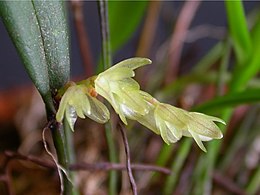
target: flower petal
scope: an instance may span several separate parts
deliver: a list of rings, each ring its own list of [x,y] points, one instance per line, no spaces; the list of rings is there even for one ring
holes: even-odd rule
[[[168,139],[167,132],[167,128],[165,123],[163,122],[165,121],[161,121],[160,118],[155,118],[156,125],[160,132],[160,134],[165,143],[169,145],[170,143]]]
[[[62,121],[64,117],[65,111],[68,105],[68,103],[71,97],[71,93],[72,95],[74,91],[72,88],[68,88],[65,94],[62,96],[58,110],[56,114],[56,118],[57,122],[62,122]]]
[[[127,79],[123,79],[119,81],[117,81],[118,86],[119,86],[123,87],[120,89],[127,90],[140,90],[140,86],[139,85],[134,79],[130,78],[125,78]]]
[[[116,64],[108,70],[113,70],[113,71],[118,68],[121,67],[125,67],[129,68],[133,70],[142,66],[149,64],[153,63],[152,62],[150,59],[146,58],[134,57],[136,58],[132,58],[124,60]]]
[[[80,118],[85,118],[83,110],[83,108],[86,109],[90,107],[89,102],[87,97],[78,86],[74,86],[76,87],[74,88],[78,87],[77,88],[74,92],[74,96],[69,100],[68,104],[74,108],[77,114]]]
[[[105,123],[109,120],[110,116],[109,110],[107,108],[104,104],[95,98],[89,96],[89,99],[91,107],[89,112],[84,112],[84,114],[93,120],[99,123]]]
[[[156,125],[160,132],[161,136],[165,143],[170,144],[170,143],[174,143],[178,141],[178,138],[175,137],[173,133],[167,126],[165,122],[165,121],[162,120],[158,117],[155,118]]]
[[[77,117],[76,112],[74,108],[70,106],[69,106],[66,108],[65,117],[69,125],[71,130],[74,132],[74,125],[76,121]]]
[[[212,117],[210,116],[203,114],[194,112],[190,112],[189,114],[191,118],[190,119],[188,126],[189,126],[190,131],[194,131],[196,133],[203,136],[210,137],[214,139],[220,139],[224,136],[223,135],[218,126],[211,120],[209,120],[213,118]],[[217,117],[213,117],[214,119],[215,118]]]
[[[126,114],[127,114],[131,112],[132,112],[131,108],[130,108],[122,103],[120,96],[117,94],[113,94],[114,100],[115,101],[111,104],[116,112],[119,116],[121,120],[121,122],[122,120],[124,124],[127,125],[127,121],[125,115]]]
[[[174,124],[175,128],[179,130],[183,130],[187,129],[187,126],[185,122],[185,117],[186,117],[182,109],[177,108],[168,104],[160,103],[159,103],[155,110],[156,117],[161,117],[162,120],[167,121],[170,123]]]
[[[199,116],[199,115],[203,116],[203,117],[208,119],[209,120],[222,123],[224,125],[226,125],[226,122],[223,120],[217,117],[211,116],[201,113],[195,112],[191,112],[194,114]]]
[[[173,123],[168,123],[170,122],[165,121],[165,123],[172,135],[173,133],[174,137],[178,140],[182,137],[182,131],[178,129],[177,130]]]
[[[148,113],[149,109],[149,104],[144,100],[142,95],[138,92],[140,91],[131,91],[121,90],[119,94],[117,95],[120,95],[121,103],[125,105],[133,110],[133,112],[139,113],[140,115],[144,115]]]
[[[133,113],[130,115],[128,115],[126,116],[132,120],[135,120],[139,122],[141,124],[145,126],[149,129],[153,131],[154,133],[159,134],[160,134],[160,132],[156,125],[155,119],[154,116],[154,108],[152,104],[151,107],[148,113],[144,115],[140,115],[139,113]]]
[[[129,68],[125,67],[120,67],[112,71],[109,69],[106,71],[102,73],[100,73],[96,80],[97,80],[97,83],[100,77],[104,77],[110,80],[111,81],[115,81],[127,78],[130,78],[134,76],[135,74],[133,70]]]
[[[66,98],[62,98],[60,103],[59,108],[56,114],[56,118],[57,122],[62,122],[63,118],[64,118],[64,114],[66,109],[67,103],[68,100]]]
[[[197,144],[201,149],[202,150],[205,152],[207,152],[206,149],[201,141],[200,136],[199,138],[198,134],[197,134],[192,131],[190,131],[191,134]]]
[[[212,138],[201,135],[198,135],[202,141],[208,141],[212,140]]]

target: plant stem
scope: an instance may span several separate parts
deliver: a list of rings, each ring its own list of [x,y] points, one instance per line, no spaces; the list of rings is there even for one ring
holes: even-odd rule
[[[123,124],[121,123],[119,123],[119,129],[122,135],[123,141],[125,146],[126,160],[126,165],[127,171],[131,186],[133,194],[136,195],[137,195],[137,188],[135,180],[133,176],[131,165],[130,151],[128,142],[127,137],[125,130],[125,128]]]
[[[73,183],[73,178],[74,176],[70,170],[69,169],[70,163],[71,165],[74,161],[74,153],[72,141],[72,136],[71,131],[68,124],[66,120],[63,121],[63,126],[55,121],[50,126],[51,131],[53,140],[57,155],[59,164],[65,169],[68,174],[67,175],[67,176],[62,171],[62,175],[64,183],[64,194],[67,195],[77,195],[78,193],[77,189],[73,187],[73,184],[69,181],[67,177],[68,176],[69,176]]]
[[[109,28],[108,11],[108,2],[105,0],[100,0],[98,1],[100,20],[101,31],[102,45],[102,52],[103,66],[103,70],[107,69],[111,66],[112,62],[110,42]],[[113,125],[112,124],[112,120],[110,120],[105,126],[106,137],[108,146],[109,154],[109,158],[110,162],[114,163],[117,162],[116,149],[113,139],[112,133],[112,129]],[[109,174],[109,194],[112,195],[117,194],[117,175],[116,171],[110,171]],[[107,105],[110,109],[112,107],[108,105]]]
[[[66,150],[65,150],[68,161],[68,167],[69,166],[74,163],[75,163],[75,154],[73,140],[73,134],[72,130],[71,130],[68,122],[65,117],[63,122],[63,126],[65,138],[65,146]],[[65,168],[68,170],[69,176],[72,182],[74,181],[75,173],[70,170],[69,167]],[[79,194],[78,190],[74,185],[72,189],[72,194],[75,195]],[[71,183],[70,184],[71,186]]]
[[[109,29],[108,10],[108,2],[105,0],[99,0],[99,6],[100,22],[101,28],[102,46],[102,50],[103,68],[104,70],[109,68],[111,66],[112,62],[111,52],[110,39]]]
[[[117,161],[116,151],[112,133],[112,122],[110,119],[110,122],[105,125],[105,130],[107,143],[108,145],[109,155],[109,159],[111,163],[116,163]],[[116,171],[113,170],[109,172],[109,193],[110,195],[117,194],[117,179],[118,177]]]
[[[52,136],[58,159],[59,164],[67,171],[69,166],[68,155],[67,157],[66,146],[68,144],[66,144],[64,131],[61,125],[59,124],[55,121],[54,123],[50,125],[51,133],[52,131]],[[62,171],[62,175],[64,184],[64,194],[72,194],[72,190],[71,192],[72,187],[71,184],[64,173]]]

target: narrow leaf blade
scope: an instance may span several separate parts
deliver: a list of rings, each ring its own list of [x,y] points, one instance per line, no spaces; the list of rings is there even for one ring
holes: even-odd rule
[[[16,48],[27,71],[31,79],[42,96],[49,109],[54,110],[50,91],[49,83],[48,70],[46,61],[44,53],[44,48],[41,39],[41,33],[38,24],[33,5],[31,1],[0,1],[0,11],[2,19],[9,34]]]
[[[50,82],[50,87],[52,91],[60,88],[67,82],[68,82],[70,71],[69,45],[68,30],[65,12],[64,2],[60,1],[33,1],[33,4],[41,32],[41,36],[44,48],[45,55],[48,67],[48,71]]]

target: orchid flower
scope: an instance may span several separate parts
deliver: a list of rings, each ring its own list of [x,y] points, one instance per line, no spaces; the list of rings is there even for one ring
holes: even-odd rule
[[[56,117],[57,122],[62,122],[62,121],[64,117],[65,116],[69,124],[72,131],[74,131],[74,126],[77,116],[81,118],[85,118],[85,116],[86,116],[95,121],[99,123],[105,123],[109,120],[110,116],[110,114],[108,110],[104,104],[91,95],[91,88],[87,85],[81,84],[77,85],[75,83],[68,87],[66,91],[63,95],[61,99],[59,108],[57,112]]]
[[[154,116],[156,123],[157,128],[158,128],[163,139],[167,144],[174,143],[179,140],[182,136],[193,137],[196,142],[201,149],[206,152],[206,150],[202,142],[203,141],[208,141],[214,139],[220,139],[223,137],[222,133],[219,128],[214,122],[219,122],[225,125],[225,122],[219,118],[195,112],[189,112],[179,108],[169,105],[170,104],[159,103],[156,107],[154,112]]]
[[[157,134],[161,135],[161,136],[165,143],[169,144],[174,143],[181,139],[182,136],[193,137],[196,142],[201,149],[206,152],[206,150],[202,142],[203,141],[208,141],[214,139],[220,139],[223,137],[222,133],[219,128],[214,122],[219,122],[225,124],[223,120],[216,117],[211,116],[196,112],[189,112],[179,108],[173,106],[168,104],[161,103],[150,95],[146,93],[143,97],[154,106],[150,106],[151,110],[147,113],[149,114],[143,116],[137,115],[132,119],[136,120],[143,125],[150,129]]]
[[[131,58],[120,62],[107,70],[99,74],[95,80],[95,89],[98,94],[102,96],[111,104],[115,111],[119,116],[122,121],[127,125],[126,117],[132,114],[137,113],[141,115],[145,115],[149,110],[149,105],[143,98],[140,92],[140,87],[138,83],[130,77],[134,77],[135,74],[133,70],[137,68],[151,63],[151,60],[144,58]]]

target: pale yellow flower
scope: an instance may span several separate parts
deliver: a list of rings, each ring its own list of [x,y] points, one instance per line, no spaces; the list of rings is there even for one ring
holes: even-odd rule
[[[134,77],[135,74],[133,70],[137,68],[151,63],[150,59],[142,58],[131,58],[120,62],[107,70],[99,74],[95,80],[95,89],[97,93],[105,98],[112,106],[123,122],[127,125],[126,116],[130,116],[136,113],[141,115],[145,115],[149,110],[149,106],[142,96],[140,92],[140,87],[138,83],[130,77]]]
[[[57,122],[62,122],[64,115],[69,123],[70,127],[74,132],[74,124],[76,120],[77,116],[81,118],[85,118],[85,116],[86,116],[95,121],[99,123],[105,123],[109,120],[110,116],[110,114],[106,106],[94,97],[92,97],[89,93],[89,88],[85,85],[73,85],[69,87],[68,87],[62,98],[60,102],[59,108],[57,112],[56,117]]]
[[[206,115],[201,113],[193,112],[189,112],[179,108],[172,106],[168,104],[159,103],[156,107],[154,113],[157,128],[158,128],[163,139],[167,144],[176,142],[183,136],[193,137],[196,142],[203,151],[207,151],[206,150],[202,142],[203,141],[208,141],[212,139],[220,139],[223,137],[222,133],[219,128],[214,122],[219,122],[225,125],[224,121],[216,117]]]
[[[143,125],[150,129],[157,134],[161,135],[162,138],[167,144],[174,143],[181,139],[182,136],[193,137],[196,142],[200,148],[204,151],[206,151],[202,141],[208,141],[214,139],[220,139],[223,137],[222,133],[219,128],[214,122],[219,122],[225,125],[224,121],[216,117],[206,115],[201,113],[193,112],[189,112],[179,108],[173,106],[168,104],[161,103],[148,94],[143,91],[144,97],[147,101],[151,103],[149,112],[145,115],[135,115],[132,119],[137,121]]]

